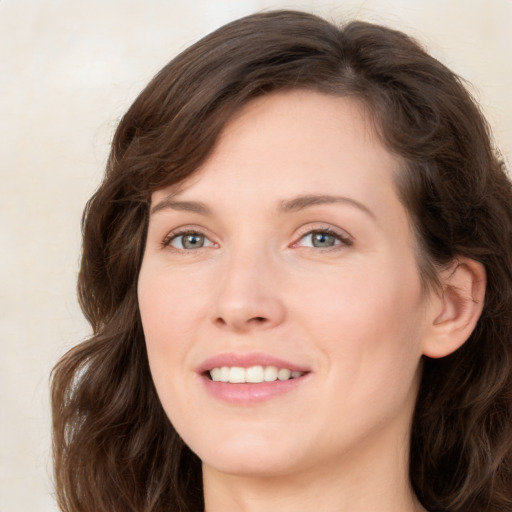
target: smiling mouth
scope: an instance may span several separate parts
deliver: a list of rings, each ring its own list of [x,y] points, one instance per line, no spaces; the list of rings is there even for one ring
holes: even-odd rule
[[[259,365],[245,368],[234,366],[230,367],[226,366],[218,367],[212,369],[206,372],[206,376],[211,380],[215,382],[224,382],[236,384],[245,383],[259,383],[279,381],[285,381],[295,379],[304,375],[307,372],[295,371],[285,368],[279,368],[276,366],[263,366]]]

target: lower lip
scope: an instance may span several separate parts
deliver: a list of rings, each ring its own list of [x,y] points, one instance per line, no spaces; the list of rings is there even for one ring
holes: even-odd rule
[[[223,382],[213,381],[203,375],[201,377],[208,392],[216,398],[225,402],[239,405],[263,402],[295,390],[307,379],[307,374],[297,378],[282,381],[277,380],[272,382],[252,383],[239,383],[235,384]]]

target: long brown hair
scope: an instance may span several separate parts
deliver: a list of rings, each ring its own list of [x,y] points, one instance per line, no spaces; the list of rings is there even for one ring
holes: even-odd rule
[[[80,304],[93,329],[93,336],[67,353],[54,368],[52,384],[55,474],[58,500],[62,510],[70,512],[133,511],[197,511],[203,508],[200,461],[178,436],[162,410],[151,379],[137,304],[136,285],[146,237],[150,196],[155,189],[177,183],[193,173],[210,154],[222,128],[236,110],[254,98],[278,90],[301,88],[357,98],[365,105],[385,146],[404,161],[397,182],[399,194],[410,214],[420,248],[419,265],[425,284],[436,284],[436,269],[461,255],[484,263],[488,278],[486,301],[478,326],[463,347],[443,360],[426,359],[411,433],[410,480],[419,499],[428,510],[457,512],[480,511],[504,512],[512,510],[512,188],[492,141],[486,122],[460,79],[405,34],[370,23],[352,22],[339,27],[313,15],[291,11],[277,11],[253,15],[228,24],[193,45],[164,67],[143,91],[121,121],[114,138],[104,180],[87,205],[83,218],[83,252],[78,287]]]

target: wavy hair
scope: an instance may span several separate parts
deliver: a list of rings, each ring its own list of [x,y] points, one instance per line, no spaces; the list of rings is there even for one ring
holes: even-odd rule
[[[481,112],[459,77],[426,53],[418,43],[402,33],[378,25],[356,21],[338,26],[310,14],[292,11],[277,11],[252,15],[225,25],[181,53],[156,75],[121,120],[114,137],[103,182],[88,203],[83,216],[83,250],[78,286],[79,301],[94,334],[61,358],[52,373],[53,434],[55,479],[59,506],[65,512],[151,512],[203,510],[200,461],[178,436],[162,409],[151,378],[138,309],[136,287],[145,243],[151,192],[179,182],[191,175],[210,154],[223,127],[233,114],[255,97],[288,89],[306,89],[355,98],[365,106],[384,145],[404,163],[396,180],[399,195],[409,213],[419,248],[419,266],[424,283],[436,286],[437,268],[464,256],[484,264],[488,280],[485,306],[474,333],[458,351],[443,359],[426,359],[412,425],[409,462],[411,484],[423,506],[432,511],[466,512],[471,511],[508,512],[512,509],[512,187]]]

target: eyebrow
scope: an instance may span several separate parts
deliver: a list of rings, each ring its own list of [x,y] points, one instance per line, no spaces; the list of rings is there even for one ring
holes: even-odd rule
[[[309,207],[326,204],[340,203],[352,206],[362,211],[374,219],[376,218],[373,212],[363,204],[354,199],[342,196],[307,194],[309,195],[301,195],[282,202],[279,208],[280,212],[289,213],[299,211]]]
[[[293,213],[313,206],[338,203],[350,205],[365,213],[375,219],[374,213],[363,204],[351,198],[341,196],[309,194],[307,195],[301,195],[281,202],[278,208],[279,213]],[[155,205],[151,209],[151,215],[159,211],[166,209],[171,209],[181,211],[186,211],[200,214],[206,216],[211,216],[212,212],[205,203],[197,201],[182,201],[174,200],[172,194]]]
[[[178,201],[173,199],[173,196],[169,196],[155,205],[151,209],[151,215],[159,211],[166,209],[172,209],[182,211],[186,211],[196,213],[207,216],[211,216],[211,211],[204,203],[195,201]]]

